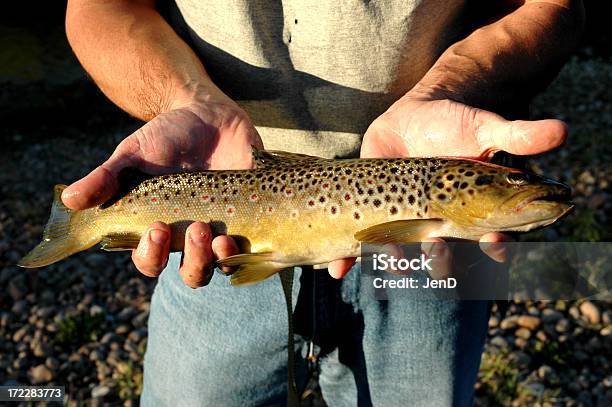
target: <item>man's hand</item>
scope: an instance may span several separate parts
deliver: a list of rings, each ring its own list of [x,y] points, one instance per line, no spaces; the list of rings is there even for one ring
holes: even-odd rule
[[[122,168],[131,167],[150,174],[159,174],[198,169],[240,169],[253,167],[251,144],[262,148],[261,139],[244,111],[230,101],[218,103],[209,102],[191,102],[159,115],[122,141],[109,159],[85,177],[66,188],[62,195],[63,202],[70,208],[77,210],[96,206],[108,200],[119,188],[117,177]],[[218,236],[213,241],[210,228],[207,224],[196,222],[189,226],[186,233],[184,254],[180,272],[186,284],[195,288],[206,284],[212,275],[212,263],[215,258],[222,258],[239,253],[234,241],[226,236]],[[168,258],[170,242],[170,227],[163,223],[156,221],[142,238],[137,249],[133,251],[132,258],[139,271],[148,276],[158,276],[164,268]]]
[[[509,121],[494,113],[472,107],[447,99],[428,97],[422,94],[409,92],[372,123],[366,132],[362,143],[361,154],[362,158],[384,157],[382,158],[406,157],[454,156],[489,160],[495,152],[502,151],[518,155],[539,154],[560,146],[567,136],[567,129],[563,122],[556,120],[524,121]],[[498,233],[489,233],[481,237],[481,246],[490,257],[497,261],[504,261],[505,255],[499,245],[491,244],[510,240],[509,236]],[[354,263],[346,259],[330,263],[329,270],[333,277],[342,278]],[[431,243],[438,242],[434,246],[442,257],[446,256],[442,239],[426,239]]]

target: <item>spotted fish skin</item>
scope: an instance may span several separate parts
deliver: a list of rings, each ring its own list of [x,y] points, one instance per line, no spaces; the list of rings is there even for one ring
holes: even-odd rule
[[[294,156],[285,153],[280,158],[269,155],[270,160],[259,160],[257,168],[252,170],[207,171],[157,176],[143,181],[108,207],[98,207],[72,214],[71,240],[81,242],[72,246],[83,248],[99,242],[111,249],[132,248],[153,221],[169,223],[173,231],[172,250],[182,250],[186,226],[194,221],[210,222],[214,234],[227,234],[235,237],[244,253],[268,253],[276,268],[294,265],[323,264],[335,259],[359,255],[361,240],[356,237],[358,232],[381,225],[398,225],[393,221],[424,220],[439,220],[406,241],[435,236],[476,239],[490,230],[513,230],[511,225],[498,225],[492,228],[478,222],[495,212],[502,202],[519,193],[522,186],[508,182],[508,174],[523,174],[515,170],[469,160],[432,158],[412,159],[364,159],[330,160],[314,157]],[[529,187],[548,190],[547,194],[566,192],[567,187],[531,181]],[[545,222],[559,217],[566,207],[560,207]],[[40,258],[34,262],[26,256],[21,265],[41,264]],[[534,219],[530,224],[537,226],[542,219]]]

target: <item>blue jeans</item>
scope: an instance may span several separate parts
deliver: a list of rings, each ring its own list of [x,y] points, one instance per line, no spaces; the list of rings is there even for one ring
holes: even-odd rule
[[[312,339],[321,356],[319,381],[324,398],[329,406],[467,406],[472,404],[473,389],[487,330],[489,303],[485,301],[466,301],[431,299],[395,298],[384,301],[377,300],[362,289],[360,271],[357,266],[341,281],[332,280],[326,272],[296,269],[293,290],[296,331],[296,347],[298,394],[305,384],[307,369],[304,357],[308,339]],[[194,290],[183,284],[178,272],[180,255],[172,254],[166,270],[162,273],[152,298],[149,322],[149,336],[144,366],[144,384],[141,406],[218,406],[285,405],[287,390],[287,319],[280,281],[277,275],[257,285],[242,288],[229,286],[229,278],[216,274],[208,286]]]

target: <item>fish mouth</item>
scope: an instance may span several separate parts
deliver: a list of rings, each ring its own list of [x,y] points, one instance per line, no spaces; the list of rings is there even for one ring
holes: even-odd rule
[[[574,206],[570,199],[571,199],[571,190],[551,191],[542,190],[531,194],[520,202],[514,207],[514,211],[517,212],[522,210],[530,204],[547,204],[552,207],[567,206],[565,207]],[[511,198],[511,199],[516,197],[516,195]]]

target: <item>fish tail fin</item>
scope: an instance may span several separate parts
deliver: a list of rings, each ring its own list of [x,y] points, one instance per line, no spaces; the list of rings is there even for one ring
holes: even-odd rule
[[[100,239],[94,237],[83,240],[80,235],[81,229],[90,222],[92,212],[89,210],[79,211],[71,210],[64,205],[61,199],[62,192],[66,187],[66,185],[56,185],[54,188],[54,195],[53,202],[49,219],[43,233],[43,238],[40,243],[18,262],[18,266],[26,268],[33,268],[45,266],[54,263],[67,257],[75,253],[86,249],[97,243]]]

